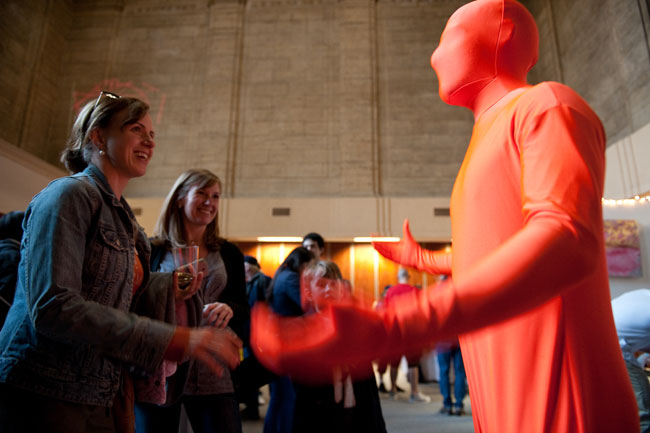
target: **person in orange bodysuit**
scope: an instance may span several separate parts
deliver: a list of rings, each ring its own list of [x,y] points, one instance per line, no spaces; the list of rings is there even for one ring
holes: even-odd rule
[[[599,118],[573,90],[559,83],[547,82],[532,86],[526,84],[526,75],[537,59],[538,45],[536,24],[526,9],[514,1],[482,0],[463,6],[450,19],[430,62],[439,79],[439,97],[448,104],[468,107],[476,119],[472,137],[451,196],[453,252],[447,257],[420,250],[405,229],[405,239],[399,245],[377,244],[378,252],[403,264],[436,273],[451,269],[454,280],[438,298],[430,300],[438,329],[468,328],[484,327],[460,335],[477,432],[639,432],[634,401],[619,352],[612,316],[604,250],[601,202],[605,168],[605,135]]]
[[[403,240],[397,244],[375,243],[376,250],[397,263],[433,273],[451,273],[454,281],[398,299],[386,313],[375,317],[360,309],[333,306],[325,323],[303,323],[304,343],[296,339],[298,325],[289,327],[293,340],[290,345],[277,343],[285,338],[280,323],[261,309],[253,314],[260,324],[270,325],[271,333],[253,332],[258,350],[271,356],[274,367],[306,374],[293,360],[294,353],[310,354],[313,367],[323,369],[397,351],[408,353],[459,333],[466,368],[476,432],[501,433],[580,433],[639,432],[635,400],[620,353],[611,310],[604,247],[601,201],[605,168],[605,132],[596,114],[572,89],[555,82],[527,85],[526,76],[538,58],[538,32],[531,14],[515,0],[478,0],[461,7],[449,20],[430,62],[438,76],[440,98],[449,104],[467,107],[475,114],[473,134],[451,196],[452,253],[425,251],[412,239],[405,221]],[[341,336],[341,329],[355,329],[356,339]],[[320,340],[307,338],[320,326]]]

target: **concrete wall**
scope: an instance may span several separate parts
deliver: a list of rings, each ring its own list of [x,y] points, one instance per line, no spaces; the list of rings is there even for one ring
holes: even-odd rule
[[[532,81],[553,80],[560,81],[572,87],[582,95],[602,119],[607,133],[610,145],[640,129],[650,122],[650,32],[650,19],[647,0],[522,0],[536,18],[540,31],[540,61],[531,74]]]
[[[650,171],[648,167],[650,160],[650,123],[629,136],[622,138],[607,149],[607,174],[605,194],[605,198],[630,198],[636,195],[646,195],[650,190]]]
[[[68,115],[72,108],[67,97],[61,100],[60,86],[66,69],[63,60],[70,46],[67,38],[72,19],[71,2],[67,0],[21,0],[21,1],[0,1],[0,138],[7,142],[51,163],[56,163],[64,141],[57,139],[52,127],[61,119],[58,115],[61,110]],[[63,128],[68,129],[67,117],[63,117]]]
[[[329,242],[350,241],[355,237],[364,237],[372,235],[391,236],[401,236],[404,218],[410,219],[412,232],[419,241],[436,242],[448,242],[451,236],[450,218],[446,216],[434,216],[434,208],[449,209],[449,198],[417,198],[384,197],[382,198],[287,198],[281,199],[267,198],[225,198],[220,201],[219,222],[221,234],[227,238],[248,241],[256,240],[260,236],[301,236],[312,231],[320,232]],[[129,202],[138,216],[138,221],[151,234],[163,203],[163,199],[128,197]],[[273,216],[273,209],[278,207],[290,209],[290,216]]]
[[[62,170],[45,162],[29,153],[14,146],[0,139],[0,212],[5,213],[16,210],[24,210],[34,196],[52,180],[68,174]]]

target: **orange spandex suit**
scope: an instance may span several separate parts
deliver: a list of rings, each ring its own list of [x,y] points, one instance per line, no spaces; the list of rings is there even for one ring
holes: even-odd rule
[[[461,7],[449,20],[431,60],[439,80],[439,93],[444,102],[472,109],[476,120],[470,144],[451,196],[453,252],[444,254],[421,249],[411,237],[406,223],[404,239],[398,244],[377,243],[374,248],[391,260],[434,273],[452,273],[453,281],[438,289],[421,291],[411,297],[399,298],[382,317],[386,334],[375,342],[378,351],[389,352],[399,346],[405,353],[459,333],[470,391],[476,433],[630,433],[640,431],[636,403],[622,359],[612,318],[604,249],[601,202],[605,167],[605,135],[598,117],[576,93],[564,85],[548,82],[530,87],[525,76],[537,59],[537,28],[526,8],[511,0],[479,0]],[[332,360],[353,360],[352,350],[341,345],[322,351]],[[371,319],[356,320],[347,316],[337,329],[363,329]]]

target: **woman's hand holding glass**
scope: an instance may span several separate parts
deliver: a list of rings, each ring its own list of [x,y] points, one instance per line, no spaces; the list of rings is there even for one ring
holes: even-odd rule
[[[186,280],[185,282],[182,277],[183,273],[174,271],[172,275],[173,280],[174,294],[175,298],[177,302],[181,302],[191,298],[201,288],[203,277],[203,272],[198,272],[195,277],[193,276],[189,282],[189,286]]]
[[[213,302],[215,303],[205,304],[203,311],[203,318],[211,325],[217,328],[225,328],[229,322],[232,318],[234,313],[231,307],[224,303],[218,302]]]

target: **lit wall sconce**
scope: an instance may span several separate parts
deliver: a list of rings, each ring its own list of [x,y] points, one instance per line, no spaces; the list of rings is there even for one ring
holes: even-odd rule
[[[353,240],[356,243],[369,243],[374,241],[375,242],[399,242],[401,238],[397,237],[354,237]]]
[[[288,236],[262,236],[257,238],[257,242],[270,242],[281,243],[285,242],[290,243],[302,243],[303,239],[302,237]]]

